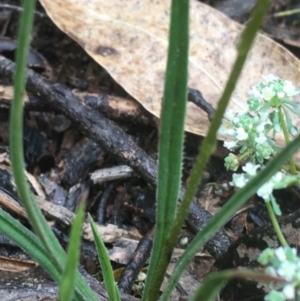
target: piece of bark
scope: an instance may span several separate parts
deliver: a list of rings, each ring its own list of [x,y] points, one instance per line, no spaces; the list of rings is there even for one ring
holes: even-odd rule
[[[29,91],[38,96],[46,102],[59,110],[73,121],[83,133],[101,146],[105,150],[113,156],[129,166],[140,176],[152,185],[156,185],[157,175],[157,163],[150,157],[139,147],[135,143],[132,139],[125,134],[123,130],[110,120],[105,118],[103,115],[82,104],[67,87],[59,84],[54,84],[30,70],[26,71],[26,87]],[[194,201],[191,205],[187,218],[187,222],[196,232],[200,231],[211,218],[210,214],[199,204]],[[213,256],[218,257],[225,252],[230,244],[229,239],[224,230],[220,229],[210,242],[207,245],[207,249]],[[0,57],[0,77],[12,78],[14,74],[15,64],[1,55]],[[195,224],[190,223],[195,222]]]
[[[103,225],[105,223],[106,217],[106,210],[108,202],[112,192],[115,187],[116,184],[114,183],[109,183],[107,187],[104,190],[100,198],[97,197],[98,200],[99,198],[99,203],[98,208],[96,212],[96,220],[98,223]]]
[[[153,238],[154,232],[155,231],[151,230],[141,239],[135,251],[122,273],[118,285],[121,293],[130,293],[133,284],[142,268],[145,264],[150,255],[153,243]]]
[[[94,171],[90,176],[94,184],[98,183],[103,183],[109,181],[124,179],[128,178],[133,176],[134,174],[133,170],[128,166],[124,165],[120,165],[122,166],[116,166],[108,168],[104,168]]]
[[[95,94],[80,92],[76,92],[73,94],[83,101],[87,105],[112,119],[125,120],[142,123],[146,125],[157,125],[157,118],[146,111],[137,101],[120,97],[104,94]]]
[[[100,113],[109,118],[115,120],[124,120],[136,123],[141,123],[145,125],[150,125],[157,126],[158,122],[157,118],[146,111],[137,101],[130,99],[107,94],[106,93],[94,94],[86,92],[79,92],[73,91],[74,95],[80,99],[82,103],[89,106],[93,109],[100,112]],[[48,104],[42,101],[40,97],[28,93],[23,97],[24,101],[25,109],[37,111],[52,111],[59,112],[57,109],[53,108]],[[0,96],[0,101],[2,105],[10,106],[11,104],[13,95],[11,86],[0,86],[2,89]]]
[[[52,180],[45,174],[40,174],[38,177],[39,182],[45,190],[46,196],[47,201],[48,201],[56,205],[65,206],[66,204],[67,196],[67,192],[56,182]]]
[[[83,181],[85,182],[80,182],[73,186],[69,189],[67,198],[66,202],[65,207],[72,212],[75,212],[79,204],[82,199],[82,194],[83,196],[84,191],[89,190],[90,186],[90,183],[87,181]]]
[[[60,176],[60,181],[68,186],[72,186],[76,184],[80,180],[86,177],[90,169],[104,154],[103,150],[93,141],[90,139],[86,139],[86,140],[78,142],[68,153],[64,155],[63,162],[63,170]]]

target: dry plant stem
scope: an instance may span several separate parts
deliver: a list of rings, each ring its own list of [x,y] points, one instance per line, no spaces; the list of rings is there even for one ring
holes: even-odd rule
[[[212,121],[215,111],[215,110],[212,105],[205,100],[201,92],[195,89],[188,88],[188,100],[194,103],[195,104],[207,113],[208,117],[209,120]]]
[[[78,100],[68,88],[62,85],[52,83],[28,69],[26,74],[27,82],[26,86],[29,91],[38,96],[46,103],[71,119],[74,123],[78,124],[80,130],[87,136],[92,139],[101,146],[105,150],[132,168],[140,176],[152,185],[156,185],[157,173],[157,166],[155,161],[151,158],[140,148],[113,122],[107,119],[99,113],[84,105]],[[193,202],[190,207],[187,222],[192,229],[196,232],[200,231],[211,218],[211,214],[204,209],[200,204]],[[208,251],[214,256],[218,257],[225,252],[230,244],[229,238],[222,228],[206,246]],[[12,78],[14,72],[15,64],[2,56],[0,56],[0,77]],[[183,189],[180,195],[183,196]]]
[[[131,99],[114,96],[103,93],[97,94],[93,94],[85,92],[79,92],[73,91],[74,95],[80,99],[82,103],[87,105],[103,114],[106,117],[115,120],[126,120],[147,125],[157,126],[158,119],[147,111],[136,101]],[[212,120],[215,110],[210,103],[205,100],[201,92],[195,89],[189,88],[188,91],[188,100],[196,105],[206,112],[210,121]],[[44,102],[38,97],[28,94],[28,100],[24,104],[26,110],[45,111],[55,111],[55,108],[52,108]],[[0,103],[9,106],[11,105],[11,100],[5,96],[4,97],[0,95]]]
[[[300,9],[298,7],[297,9],[287,10],[288,11],[279,12],[274,14],[274,17],[284,17],[289,16],[294,14],[298,14],[300,13]]]
[[[130,293],[135,280],[145,263],[148,258],[149,258],[151,249],[152,249],[153,241],[154,230],[153,229],[147,233],[140,241],[135,251],[122,273],[118,284],[121,293]]]

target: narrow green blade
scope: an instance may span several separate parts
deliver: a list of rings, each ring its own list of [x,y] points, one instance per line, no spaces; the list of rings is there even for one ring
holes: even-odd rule
[[[70,239],[69,241],[66,266],[60,283],[59,292],[59,300],[64,301],[71,301],[73,297],[75,289],[75,280],[77,275],[76,272],[78,265],[80,253],[80,243],[81,239],[82,225],[84,220],[85,210],[85,206],[83,202],[81,202],[79,207],[71,229]]]
[[[102,270],[104,281],[108,296],[110,301],[119,301],[121,300],[119,291],[114,279],[114,276],[113,271],[107,251],[103,241],[100,236],[95,224],[91,216],[89,214],[89,219],[91,226],[94,238],[97,251],[100,265]]]

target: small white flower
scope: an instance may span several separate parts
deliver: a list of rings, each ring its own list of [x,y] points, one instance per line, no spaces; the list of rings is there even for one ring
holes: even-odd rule
[[[248,181],[248,180],[245,176],[245,174],[239,174],[233,173],[232,178],[232,182],[230,182],[230,185],[234,186],[238,188],[241,188],[245,186]]]
[[[250,162],[247,162],[242,168],[247,174],[251,176],[255,176],[257,172],[257,169],[261,166],[259,165],[255,165]]]
[[[284,84],[283,90],[287,95],[288,96],[293,96],[299,94],[299,91],[297,91],[294,85],[293,85],[291,81],[285,81]]]
[[[276,271],[274,267],[270,266],[269,266],[265,268],[265,273],[271,276],[277,277],[278,276]]]
[[[271,180],[274,184],[277,183],[281,182],[283,178],[283,173],[281,172],[277,172],[271,179]]]
[[[260,119],[261,122],[265,122],[269,117],[269,111],[262,111],[264,112],[260,111],[257,113],[259,113]]]
[[[223,143],[224,147],[225,147],[230,150],[233,150],[237,145],[237,141],[224,141],[224,145]]]
[[[228,129],[227,131],[227,135],[230,136],[235,136],[236,134],[236,130],[232,128],[233,129]]]
[[[259,144],[262,144],[267,141],[267,139],[265,135],[261,133],[258,137],[255,138],[255,142]]]
[[[235,125],[239,124],[240,120],[241,119],[237,116],[235,117],[234,118],[232,121]]]
[[[279,275],[284,278],[288,281],[291,281],[293,278],[296,271],[296,265],[294,263],[288,262],[283,262],[279,268],[278,269],[278,275]]]
[[[225,124],[221,124],[221,125],[218,130],[218,134],[221,135],[226,136],[227,134],[227,128],[223,125]]]
[[[264,125],[265,127],[265,122],[264,122],[260,124],[256,127],[256,132],[259,133],[263,133],[265,129]]]
[[[218,131],[219,136],[220,135],[227,136],[235,136],[236,132],[231,122],[225,119],[223,119],[222,123]]]
[[[281,99],[285,97],[285,93],[281,91],[277,93],[277,97]]]
[[[295,289],[293,285],[292,284],[289,284],[285,285],[282,291],[282,292],[287,299],[294,299],[295,297]]]
[[[271,87],[267,86],[262,89],[262,97],[266,100],[270,100],[275,94],[275,92],[273,90],[273,85],[271,85],[269,86]]]
[[[235,116],[235,115],[232,110],[228,109],[225,111],[224,118],[225,118],[230,121],[232,121]]]
[[[241,121],[242,121],[245,116],[248,116],[248,113],[244,111],[240,111],[242,112],[237,113],[233,119],[232,121],[236,126],[240,126]]]
[[[250,90],[249,89],[249,94],[254,96],[255,97],[260,97],[260,93],[261,94],[257,87],[256,86],[252,86]]]
[[[285,261],[286,260],[286,256],[285,251],[283,247],[277,247],[279,248],[275,249],[275,254],[277,258],[281,261]]]
[[[248,134],[245,132],[244,128],[241,127],[237,129],[236,132],[236,138],[239,140],[246,140],[248,138]]]
[[[274,74],[270,74],[267,76],[262,76],[268,83],[271,82],[276,81],[280,78],[279,77],[272,75]]]
[[[258,189],[257,194],[259,196],[263,198],[264,200],[269,201],[274,187],[273,183],[268,182],[264,184]]]

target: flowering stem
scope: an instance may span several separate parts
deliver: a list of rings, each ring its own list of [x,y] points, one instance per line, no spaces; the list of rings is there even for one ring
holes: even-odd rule
[[[284,119],[281,108],[279,108],[279,118],[280,124],[282,128],[286,144],[288,144],[290,142],[288,130],[285,122]],[[297,173],[294,159],[291,157],[289,161],[290,161],[290,171],[292,174],[296,174]]]
[[[240,156],[238,156],[238,159],[240,163],[243,159],[248,157],[252,152],[252,150],[249,150],[245,152]]]
[[[267,208],[271,221],[272,224],[276,234],[279,240],[279,241],[283,247],[287,247],[289,246],[281,231],[280,227],[277,220],[271,205],[271,202],[269,201],[267,202],[265,202]]]

